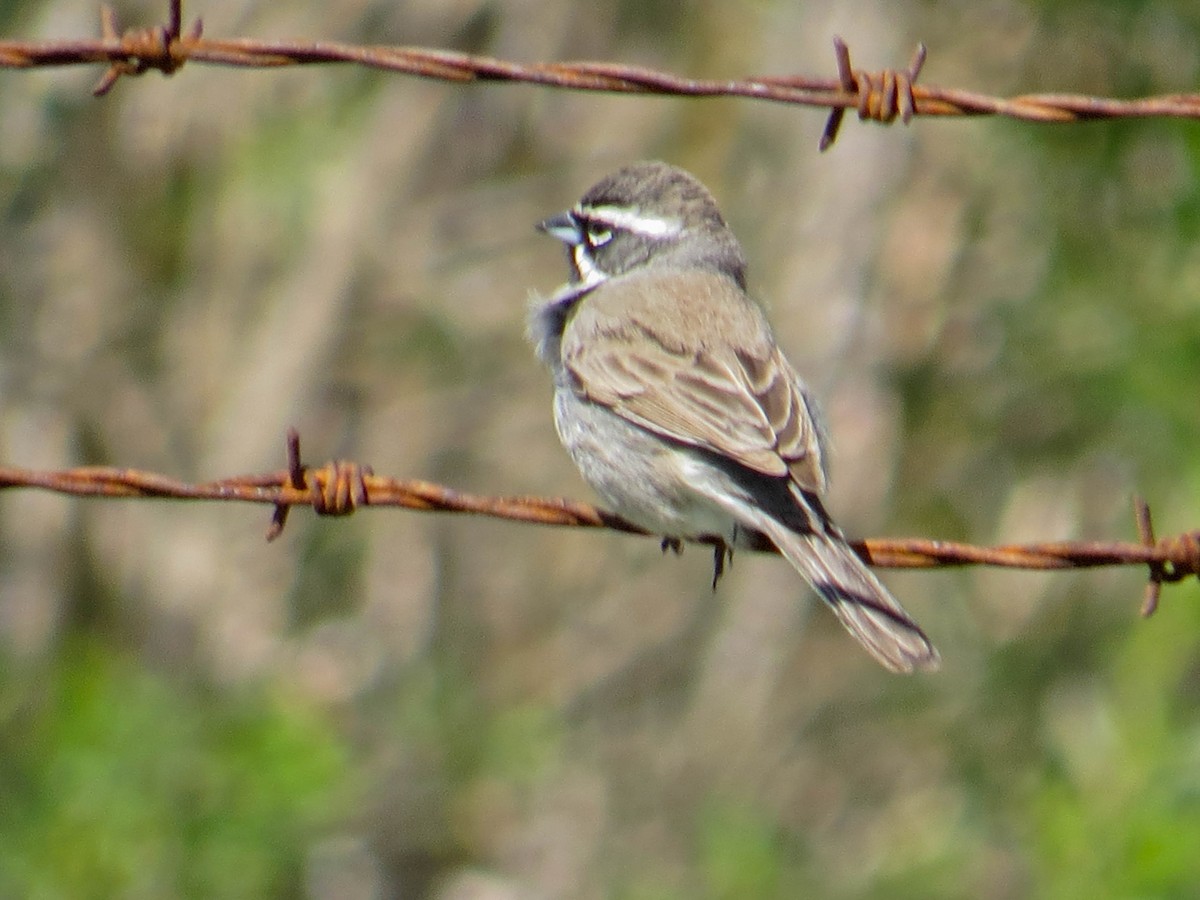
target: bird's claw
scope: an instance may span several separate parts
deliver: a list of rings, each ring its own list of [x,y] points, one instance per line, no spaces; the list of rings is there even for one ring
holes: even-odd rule
[[[715,592],[718,583],[725,571],[727,562],[732,567],[733,553],[733,545],[721,542],[714,545],[714,564],[712,584],[712,588]]]

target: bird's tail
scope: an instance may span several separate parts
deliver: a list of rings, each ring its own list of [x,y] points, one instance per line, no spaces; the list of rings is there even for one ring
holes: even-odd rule
[[[828,604],[844,626],[876,660],[891,671],[907,674],[917,669],[934,670],[941,664],[939,654],[918,624],[909,616],[836,530],[813,532],[799,532],[765,515],[756,524],[773,541],[784,556],[809,582]]]

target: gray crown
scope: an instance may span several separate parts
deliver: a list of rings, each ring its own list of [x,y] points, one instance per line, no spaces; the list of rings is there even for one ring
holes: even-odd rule
[[[725,275],[745,289],[745,257],[740,245],[726,223],[711,193],[689,173],[660,161],[637,162],[608,176],[589,189],[573,209],[539,223],[540,228],[570,245],[574,281],[618,276],[643,266],[710,269]]]

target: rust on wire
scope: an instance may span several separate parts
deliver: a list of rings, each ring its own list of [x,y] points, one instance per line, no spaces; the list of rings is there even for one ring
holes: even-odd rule
[[[346,63],[453,82],[484,81],[520,82],[573,90],[706,97],[731,96],[825,108],[831,111],[821,139],[822,150],[833,144],[846,109],[857,110],[860,119],[887,124],[898,118],[907,124],[915,116],[999,115],[1031,122],[1067,122],[1124,117],[1200,118],[1200,94],[1174,94],[1126,100],[1062,93],[1048,93],[999,98],[975,92],[915,83],[925,60],[925,48],[921,44],[907,69],[885,69],[875,74],[852,67],[847,46],[839,37],[834,42],[837,77],[775,76],[738,79],[696,79],[642,67],[602,62],[523,63],[432,48],[356,45],[330,41],[273,41],[248,38],[207,39],[199,18],[184,31],[181,0],[170,0],[167,23],[152,27],[121,30],[112,7],[101,6],[101,36],[94,39],[40,42],[0,41],[0,67],[21,68],[107,63],[108,68],[94,90],[98,94],[107,93],[121,77],[156,70],[170,76],[186,62],[245,67],[262,67]]]
[[[903,71],[889,70],[874,74],[852,68],[848,45],[839,37],[834,37],[834,48],[840,86],[845,93],[858,95],[857,108],[859,119],[889,124],[899,117],[906,126],[917,112],[917,102],[914,92],[914,86],[926,59],[927,49],[923,43],[918,45],[908,69]],[[819,150],[823,152],[833,144],[838,134],[846,107],[837,106],[831,110],[819,143]]]
[[[1161,541],[1156,540],[1149,506],[1144,499],[1137,497],[1134,502],[1136,523],[1142,546],[1160,551],[1155,559],[1148,560],[1149,576],[1141,609],[1141,616],[1150,617],[1157,609],[1163,582],[1176,582],[1190,575],[1200,576],[1200,531],[1187,532]]]
[[[282,483],[290,490],[307,495],[315,513],[324,516],[343,516],[351,514],[359,507],[368,503],[367,479],[373,475],[371,468],[351,461],[332,461],[312,472],[301,463],[298,431],[292,427],[287,434],[287,457],[288,467]],[[267,541],[273,541],[283,532],[291,502],[282,498],[275,502],[271,522],[267,534]]]
[[[558,498],[480,496],[422,480],[398,480],[374,475],[369,467],[348,461],[335,461],[311,470],[302,463],[298,433],[292,428],[287,435],[287,468],[274,473],[236,477],[195,484],[134,469],[110,467],[84,467],[55,471],[38,471],[0,466],[0,488],[35,488],[74,496],[229,501],[269,504],[274,507],[268,541],[282,533],[288,510],[295,505],[309,505],[321,516],[345,516],[362,506],[389,506],[415,510],[467,513],[534,524],[602,528],[637,534],[647,533],[624,519],[588,504]],[[1149,567],[1149,579],[1141,615],[1150,616],[1157,607],[1162,584],[1200,575],[1200,529],[1156,540],[1147,503],[1140,498],[1134,502],[1139,542],[1064,541],[990,547],[927,539],[870,539],[851,543],[869,564],[882,567],[911,568],[982,565],[1039,570],[1052,570],[1140,564]],[[776,549],[764,539],[754,550],[772,552]],[[716,538],[698,538],[694,543],[717,544]]]
[[[110,58],[110,66],[92,91],[95,96],[106,95],[122,75],[138,75],[152,68],[168,76],[178,69],[187,57],[182,32],[182,0],[170,0],[168,22],[164,25],[121,32],[115,10],[106,3],[100,6],[101,38],[105,44],[119,46],[120,56]],[[196,19],[185,38],[189,45],[199,41],[203,31],[202,20]]]

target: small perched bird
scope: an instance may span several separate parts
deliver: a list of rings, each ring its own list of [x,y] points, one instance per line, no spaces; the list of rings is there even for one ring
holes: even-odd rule
[[[709,191],[689,173],[661,162],[640,162],[598,181],[572,209],[542,221],[537,227],[567,244],[571,279],[548,299],[534,298],[528,327],[538,355],[554,373],[556,430],[582,474],[614,512],[663,539],[664,549],[690,537],[717,537],[714,584],[732,547],[761,545],[766,537],[817,591],[852,635],[886,668],[900,673],[936,668],[940,659],[932,643],[853,551],[826,511],[822,498],[827,486],[823,439],[809,392],[780,350],[764,314],[746,291],[744,253]]]

